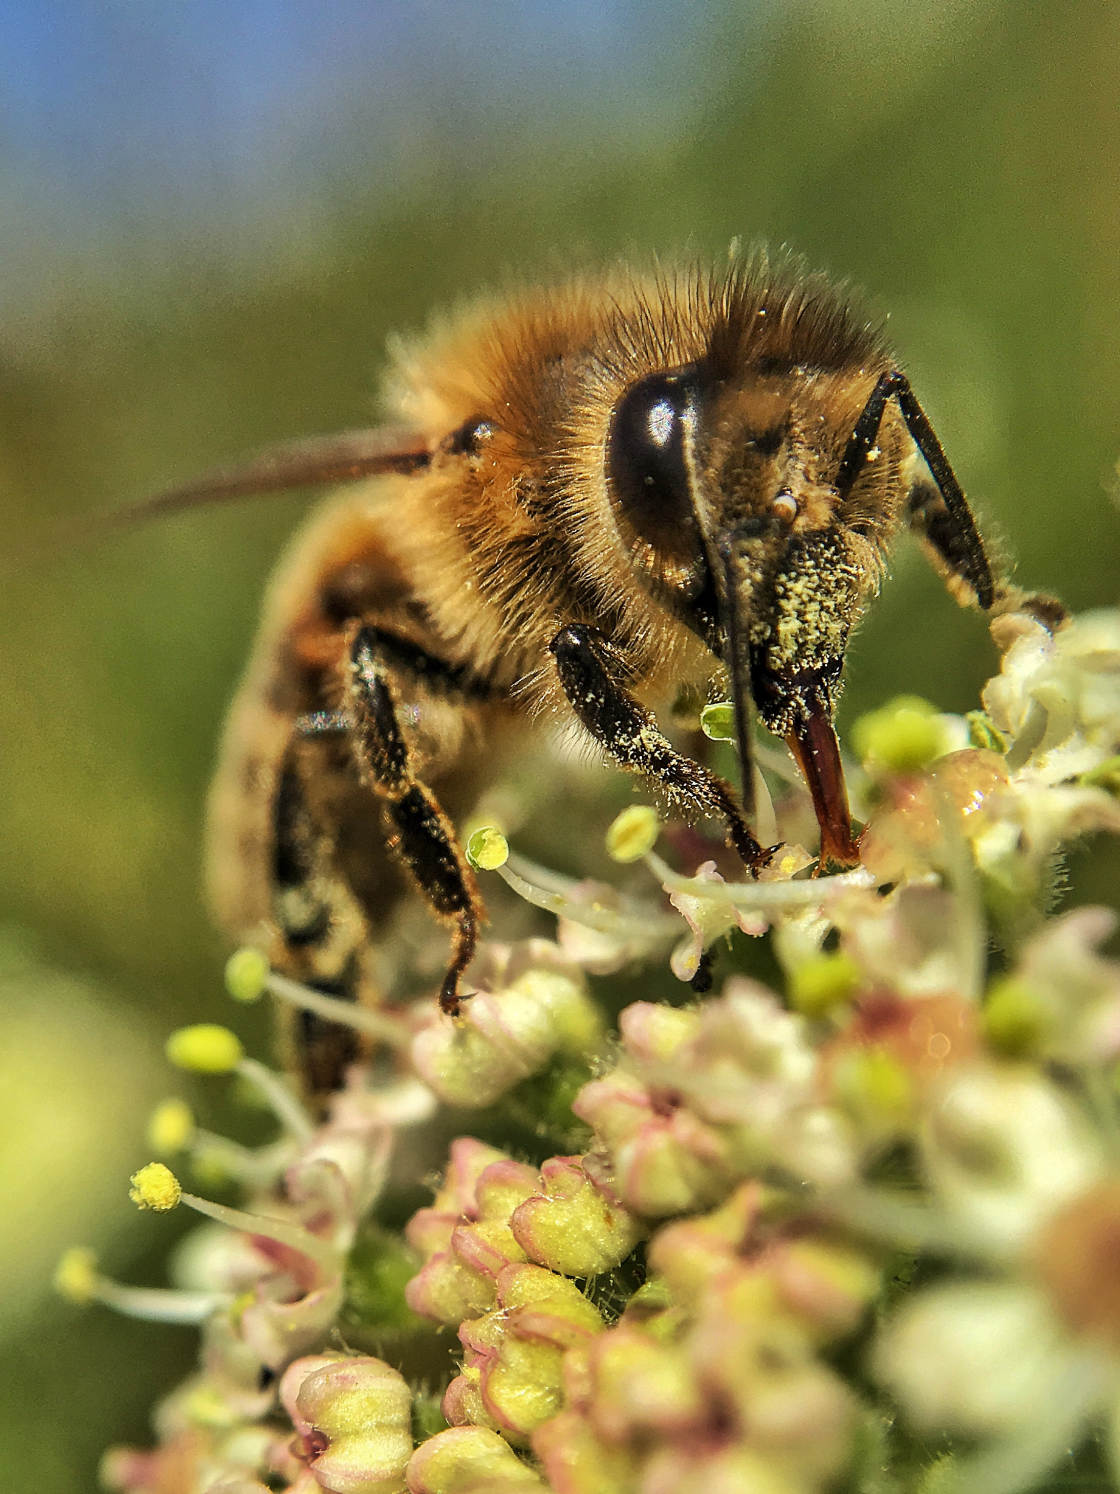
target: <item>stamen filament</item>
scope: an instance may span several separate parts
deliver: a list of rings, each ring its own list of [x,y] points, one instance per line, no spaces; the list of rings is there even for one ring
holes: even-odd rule
[[[233,1300],[231,1294],[179,1290],[172,1288],[143,1288],[125,1285],[99,1275],[94,1279],[93,1298],[123,1315],[136,1319],[197,1326]]]
[[[716,883],[683,876],[675,872],[654,852],[648,852],[644,859],[657,879],[669,890],[728,903],[738,909],[773,911],[811,907],[826,902],[832,893],[852,888],[869,889],[879,885],[879,880],[868,868],[858,867],[849,871],[813,878],[771,882]]]
[[[334,1246],[300,1225],[273,1217],[232,1208],[183,1191],[181,1201],[203,1215],[244,1233],[270,1238],[308,1257],[328,1270],[337,1269],[338,1253]]]
[[[412,1039],[407,1025],[402,1019],[327,995],[273,971],[267,977],[267,988],[273,995],[301,1009],[308,1010],[331,1021],[361,1032],[397,1050],[405,1049]]]
[[[863,1235],[898,1248],[957,1259],[970,1259],[991,1268],[1006,1268],[1014,1258],[1012,1252],[999,1246],[987,1230],[971,1229],[959,1218],[951,1217],[929,1204],[899,1193],[877,1188],[849,1186],[840,1191],[822,1194],[817,1205],[821,1215]]]
[[[187,1150],[197,1166],[203,1166],[212,1161],[225,1174],[251,1189],[271,1182],[291,1159],[290,1143],[283,1139],[261,1148],[252,1148],[205,1128],[198,1128]]]
[[[680,923],[676,917],[655,912],[639,905],[632,905],[616,910],[600,902],[589,903],[580,884],[513,854],[496,872],[507,885],[527,902],[559,917],[604,934],[633,937],[636,933],[651,944],[680,933]]]
[[[235,1069],[237,1073],[260,1091],[281,1123],[297,1140],[306,1141],[313,1135],[314,1129],[311,1119],[284,1079],[272,1070],[255,1059],[242,1058]]]

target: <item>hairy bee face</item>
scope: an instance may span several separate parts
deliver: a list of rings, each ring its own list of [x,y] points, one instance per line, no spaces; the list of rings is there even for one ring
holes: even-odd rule
[[[608,484],[618,530],[639,578],[727,663],[735,631],[750,657],[752,693],[765,725],[784,735],[796,724],[799,697],[818,697],[831,708],[849,631],[879,578],[883,554],[899,525],[902,500],[890,457],[862,483],[860,493],[840,498],[835,481],[854,419],[843,381],[798,370],[729,388],[712,378],[703,364],[642,377],[624,393],[613,411],[606,453]]]
[[[834,826],[837,846],[846,843],[845,806],[838,798],[839,762],[835,752],[820,753],[830,737],[849,633],[880,579],[885,552],[901,522],[906,490],[899,473],[906,442],[898,421],[882,422],[874,460],[848,492],[839,490],[845,453],[880,369],[782,366],[745,356],[737,367],[716,369],[711,357],[639,379],[622,394],[612,413],[606,455],[607,482],[618,531],[639,577],[655,597],[698,634],[729,669],[742,737],[746,738],[748,696],[767,728],[786,738],[807,772],[823,817]]]

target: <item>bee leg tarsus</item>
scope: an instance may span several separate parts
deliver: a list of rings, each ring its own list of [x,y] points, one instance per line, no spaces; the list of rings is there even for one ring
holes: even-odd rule
[[[555,635],[549,646],[556,661],[558,676],[564,693],[582,724],[622,767],[644,775],[660,784],[673,800],[692,811],[724,821],[727,839],[753,875],[770,859],[748,827],[730,786],[716,774],[675,750],[657,726],[654,717],[626,690],[619,677],[622,672],[607,638],[598,628],[584,624],[567,624]]]
[[[706,950],[701,954],[696,970],[689,981],[690,988],[695,994],[702,995],[711,990],[713,983],[713,973],[714,957],[711,950]]]
[[[473,955],[475,935],[472,934],[468,951],[464,959],[455,958],[449,967],[442,982],[439,997],[440,1010],[445,1014],[457,1018],[461,1013],[463,1005],[474,995],[475,991],[460,991],[459,984],[463,971]]]

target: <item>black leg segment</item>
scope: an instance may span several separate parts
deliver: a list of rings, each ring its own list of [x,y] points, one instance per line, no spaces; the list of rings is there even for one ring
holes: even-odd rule
[[[273,916],[286,950],[285,965],[291,974],[314,989],[343,1000],[357,1001],[360,976],[352,935],[349,894],[329,870],[322,843],[307,807],[293,747],[288,747],[274,800],[271,880]],[[346,1069],[362,1055],[362,1043],[354,1029],[305,1010],[299,1014],[293,1060],[309,1096],[328,1094],[341,1085]]]
[[[920,531],[950,574],[964,580],[972,589],[980,606],[987,611],[995,599],[995,589],[987,557],[968,504],[931,424],[912,391],[908,378],[898,369],[880,376],[853,430],[837,472],[835,485],[842,500],[846,496],[876,443],[886,401],[895,397],[906,425],[934,480],[937,497],[924,485],[918,485],[911,507],[911,524]]]
[[[728,841],[752,872],[767,864],[772,853],[760,845],[748,827],[728,785],[714,773],[675,750],[659,730],[653,717],[624,687],[618,677],[621,673],[605,634],[588,624],[569,624],[550,643],[563,691],[581,723],[621,766],[656,780],[674,800],[696,813],[723,820]]]
[[[444,1011],[455,1014],[459,1008],[458,979],[473,956],[483,911],[475,880],[460,848],[453,827],[433,793],[416,778],[391,685],[392,647],[386,647],[377,629],[366,626],[357,630],[351,644],[347,696],[351,746],[361,779],[382,801],[391,833],[390,843],[434,914],[455,923],[452,958],[441,988],[440,1003]]]

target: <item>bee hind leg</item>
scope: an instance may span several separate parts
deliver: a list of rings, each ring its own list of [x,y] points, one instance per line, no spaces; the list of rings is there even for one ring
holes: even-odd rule
[[[621,766],[657,781],[675,801],[700,814],[724,821],[728,841],[752,873],[769,863],[772,851],[761,846],[749,829],[729,785],[717,775],[676,750],[658,728],[653,716],[625,688],[608,639],[598,628],[583,624],[568,624],[552,640],[549,647],[556,660],[558,676],[565,695],[582,724]]]
[[[365,925],[348,892],[332,870],[326,842],[309,809],[298,763],[298,738],[294,737],[284,758],[273,804],[273,832],[270,888],[273,917],[282,941],[281,969],[313,989],[342,1000],[357,1002],[362,981],[360,946]],[[285,1038],[293,1065],[309,1098],[327,1095],[341,1086],[347,1067],[363,1056],[364,1044],[354,1029],[305,1010],[299,1013],[295,1030],[288,1026]]]
[[[476,882],[462,852],[453,827],[435,795],[416,776],[391,683],[394,642],[369,625],[358,628],[351,643],[346,695],[351,747],[361,779],[379,798],[391,833],[390,844],[434,914],[454,924],[452,957],[440,990],[440,1006],[454,1016],[460,1008],[459,979],[473,957],[484,912]]]

